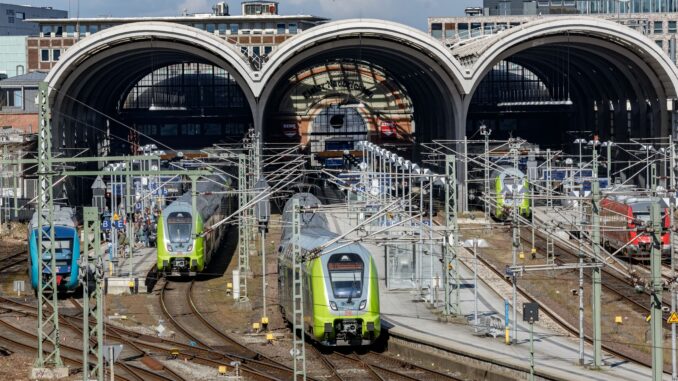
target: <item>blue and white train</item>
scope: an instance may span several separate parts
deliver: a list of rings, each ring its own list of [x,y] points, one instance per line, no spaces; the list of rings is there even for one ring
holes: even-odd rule
[[[78,278],[80,251],[80,242],[74,210],[72,208],[55,206],[54,217],[55,249],[57,290],[62,291],[68,291],[76,289],[79,285]],[[29,253],[28,262],[28,273],[32,288],[37,291],[39,276],[45,277],[49,273],[49,269],[44,269],[43,273],[39,275],[38,248],[38,215],[36,211],[31,219],[28,232]],[[51,261],[51,252],[44,250],[45,246],[43,243],[42,261]],[[49,226],[43,226],[43,242],[48,241],[50,232]]]

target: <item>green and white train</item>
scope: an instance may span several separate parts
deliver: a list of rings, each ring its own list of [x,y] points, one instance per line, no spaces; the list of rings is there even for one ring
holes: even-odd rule
[[[302,265],[303,279],[303,310],[304,332],[308,337],[324,346],[361,346],[373,344],[380,337],[381,327],[378,281],[375,263],[371,253],[359,243],[352,243],[346,246],[342,243],[333,243]],[[301,207],[313,207],[322,204],[316,197],[308,193],[300,193],[293,196],[285,205],[283,217],[283,230],[279,250],[280,254],[278,263],[279,285],[279,300],[285,317],[289,320],[293,315],[293,284],[292,199],[298,199]],[[300,238],[299,243],[303,258],[339,235],[330,230],[327,218],[323,213],[302,212],[300,219]]]
[[[229,211],[230,199],[223,194],[225,187],[218,182],[225,182],[215,175],[213,178],[197,181],[197,190],[196,205],[197,215],[193,216],[192,201],[192,192],[188,191],[163,209],[157,224],[157,269],[160,274],[172,276],[194,276],[205,269],[216,252],[228,226],[224,224],[215,229],[209,228],[226,217]]]
[[[511,218],[512,209],[515,205],[520,216],[528,219],[531,217],[530,186],[527,178],[523,172],[512,167],[503,167],[496,171],[493,176],[494,180],[493,201],[491,207],[492,215],[496,220],[504,221]]]

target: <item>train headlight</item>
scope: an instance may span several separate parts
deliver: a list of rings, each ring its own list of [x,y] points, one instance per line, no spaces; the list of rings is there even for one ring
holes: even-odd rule
[[[366,308],[366,304],[367,300],[362,300],[359,305],[359,310],[364,310]]]
[[[172,252],[173,250],[171,245],[169,243],[167,246],[166,244],[168,252]]]
[[[190,251],[188,252],[192,251],[193,247],[193,245],[189,245],[187,249],[187,251]]]
[[[330,304],[330,308],[335,311],[339,311],[338,310],[337,304],[333,301],[331,301]]]

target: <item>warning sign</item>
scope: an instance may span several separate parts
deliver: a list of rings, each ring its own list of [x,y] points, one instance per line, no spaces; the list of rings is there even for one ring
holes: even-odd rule
[[[669,324],[678,324],[678,312],[677,314],[674,310],[670,315],[666,322]]]

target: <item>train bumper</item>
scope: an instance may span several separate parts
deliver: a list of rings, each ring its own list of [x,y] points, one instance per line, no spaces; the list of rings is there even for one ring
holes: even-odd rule
[[[630,257],[634,258],[649,259],[651,256],[651,249],[650,244],[641,243],[638,246],[634,245],[629,245],[626,249]],[[663,244],[661,248],[661,256],[666,257],[670,256],[670,250],[671,252],[670,245]]]
[[[180,276],[184,275],[195,276],[200,271],[198,261],[189,257],[172,257],[170,258],[161,260],[161,266],[159,266],[159,270],[169,275],[174,276]]]
[[[348,316],[336,318],[332,321],[325,321],[320,324],[316,324],[314,331],[317,341],[326,346],[349,346],[370,345],[374,343],[380,335],[381,327],[379,316],[376,314],[369,314],[355,317]]]

